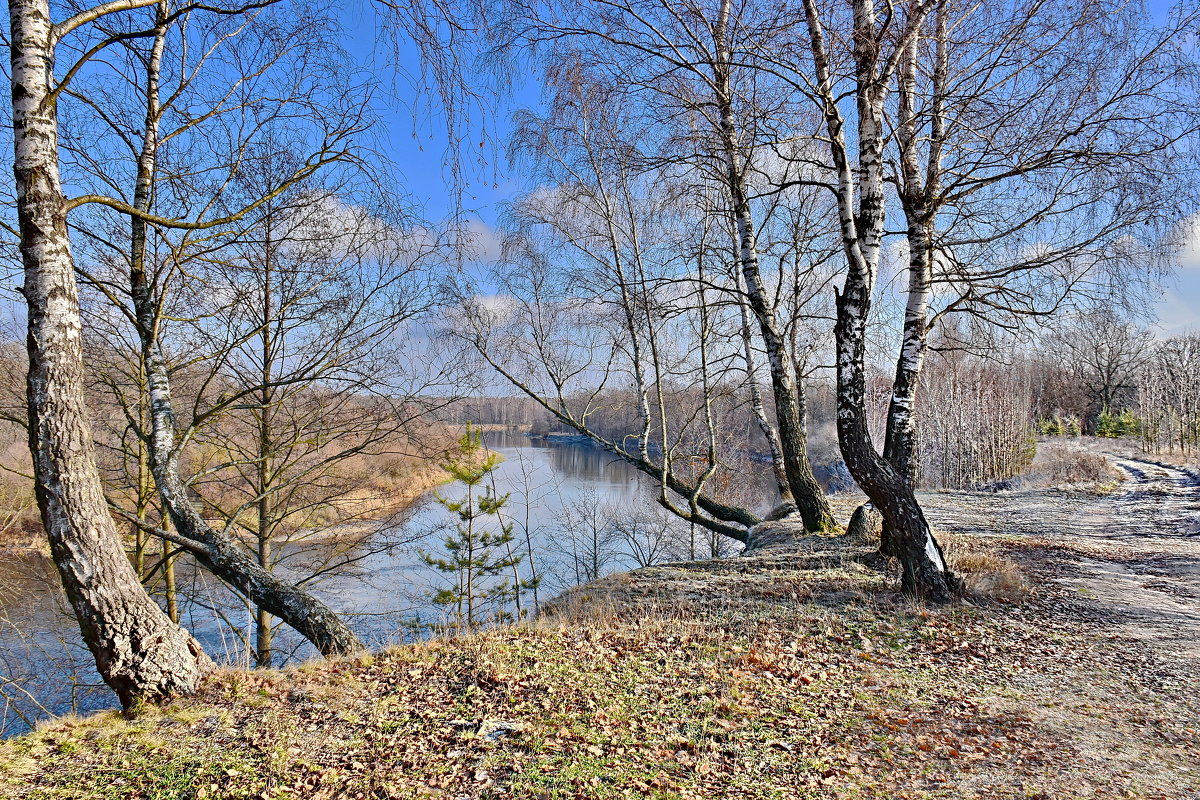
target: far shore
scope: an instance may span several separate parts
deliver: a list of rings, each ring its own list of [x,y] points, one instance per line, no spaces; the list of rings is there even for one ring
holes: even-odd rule
[[[428,493],[450,482],[450,476],[436,464],[437,459],[430,459],[425,468],[418,471],[402,484],[392,482],[382,475],[372,485],[352,491],[330,504],[344,511],[354,509],[340,522],[325,526],[313,526],[310,532],[299,532],[288,537],[293,541],[313,542],[334,539],[349,539],[366,536],[377,531],[381,523],[389,523],[419,504]],[[48,558],[50,554],[48,544],[40,524],[35,521],[0,535],[0,554],[19,556],[39,555]],[[477,426],[485,432],[502,431],[528,434],[529,426],[517,426],[495,424]]]

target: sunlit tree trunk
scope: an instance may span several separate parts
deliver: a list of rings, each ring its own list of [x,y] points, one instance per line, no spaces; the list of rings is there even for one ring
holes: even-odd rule
[[[898,79],[898,117],[897,136],[900,158],[900,183],[898,191],[905,216],[909,259],[907,295],[900,350],[897,360],[887,418],[883,455],[909,485],[915,489],[919,476],[916,405],[921,372],[928,346],[930,297],[932,290],[933,248],[941,172],[940,153],[945,130],[943,93],[947,76],[945,37],[946,13],[944,2],[936,9],[935,62],[932,85],[933,94],[926,170],[922,178],[919,150],[916,99],[916,78],[919,32],[914,32],[901,62]],[[881,552],[892,554],[901,550],[894,530],[885,525],[881,541]]]
[[[767,357],[777,421],[779,447],[790,493],[809,531],[823,531],[834,527],[832,512],[823,490],[813,473],[807,451],[805,405],[800,394],[803,390],[792,371],[785,338],[779,329],[776,311],[763,286],[755,227],[747,192],[746,177],[734,113],[730,69],[732,59],[726,39],[732,5],[731,0],[722,0],[715,33],[718,43],[718,58],[715,66],[714,85],[727,166],[726,187],[730,195],[736,230],[739,264],[745,289],[745,297],[757,320]]]
[[[363,649],[362,643],[345,622],[317,598],[277,576],[247,556],[235,540],[209,526],[190,501],[188,489],[180,475],[169,371],[159,340],[160,315],[147,264],[147,223],[135,213],[131,217],[131,261],[130,284],[150,401],[151,432],[149,442],[152,474],[175,528],[186,541],[185,547],[203,566],[254,602],[262,613],[274,614],[307,638],[323,655],[344,654]],[[160,121],[158,87],[164,32],[165,7],[159,6],[159,31],[148,67],[146,126],[138,162],[133,209],[145,213],[151,208]]]
[[[867,423],[865,399],[865,360],[866,328],[878,266],[885,219],[882,155],[885,133],[882,120],[888,78],[880,52],[883,37],[877,30],[876,12],[872,0],[855,0],[853,8],[853,49],[857,111],[857,170],[852,165],[844,131],[845,125],[834,94],[832,74],[825,36],[815,0],[804,1],[817,80],[817,92],[822,100],[831,155],[838,178],[837,203],[847,265],[846,278],[836,298],[837,426],[840,447],[849,471],[880,514],[893,539],[891,551],[902,564],[902,588],[908,593],[941,603],[951,598],[952,577],[908,480],[874,448]],[[909,26],[920,26],[923,16],[907,20]]]
[[[28,306],[28,400],[30,445],[42,520],[63,585],[100,675],[115,690],[123,706],[194,691],[213,665],[190,634],[172,622],[144,591],[127,557],[103,494],[83,392],[83,364],[78,293],[67,227],[67,207],[59,179],[56,98],[51,96],[55,39],[48,0],[13,0],[9,3],[15,182],[25,281],[23,290]]]

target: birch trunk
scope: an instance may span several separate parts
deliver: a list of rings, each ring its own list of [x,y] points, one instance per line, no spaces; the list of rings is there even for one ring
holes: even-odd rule
[[[179,471],[175,423],[168,367],[159,342],[159,312],[146,267],[146,221],[135,215],[131,217],[132,246],[130,283],[150,401],[151,434],[149,447],[153,477],[176,530],[188,543],[185,548],[207,569],[255,603],[260,615],[273,614],[305,636],[323,655],[346,654],[364,649],[360,640],[336,614],[314,596],[279,578],[249,557],[231,537],[210,527],[191,503]],[[158,92],[158,80],[162,51],[162,35],[157,38],[148,71],[146,128],[138,161],[134,208],[140,211],[150,211],[157,152],[160,118]],[[160,22],[166,15],[160,6]]]
[[[776,412],[779,445],[791,494],[809,531],[819,532],[835,527],[831,510],[822,488],[813,474],[807,451],[805,408],[797,382],[791,371],[785,340],[778,328],[775,309],[769,300],[762,283],[756,233],[747,191],[745,173],[734,113],[730,74],[732,55],[729,51],[726,34],[732,5],[731,0],[722,0],[715,33],[718,49],[717,61],[714,65],[714,83],[726,162],[726,187],[729,192],[736,229],[739,264],[746,290],[745,296],[757,320],[767,357]]]
[[[948,73],[946,44],[947,11],[944,3],[939,3],[935,13],[935,50],[927,157],[923,178],[920,161],[916,100],[919,33],[914,33],[901,62],[898,79],[898,113],[897,140],[900,153],[900,181],[898,190],[906,221],[906,234],[909,251],[909,272],[904,323],[886,424],[884,455],[910,486],[915,487],[919,479],[918,434],[916,427],[916,406],[920,376],[927,350],[937,205],[941,190],[941,153],[945,131],[945,89]],[[881,540],[881,551],[888,554],[895,549],[895,535],[886,527]]]
[[[59,178],[56,106],[52,95],[54,37],[48,0],[9,0],[15,182],[28,313],[28,399],[30,445],[41,517],[63,585],[100,675],[117,694],[123,706],[194,692],[213,665],[189,633],[173,623],[144,591],[124,551],[106,503],[95,460],[94,446],[84,398],[81,329],[78,293],[67,228],[66,205]]]
[[[915,412],[919,380],[927,348],[928,324],[927,318],[931,265],[931,254],[927,246],[931,233],[920,220],[911,220],[908,235],[910,246],[909,283],[901,347],[896,367],[886,424],[884,455],[903,478],[915,488],[918,478],[917,437]]]
[[[864,412],[865,380],[864,358],[865,324],[871,294],[859,275],[851,274],[838,296],[836,325],[838,404],[837,429],[843,457],[851,474],[883,518],[885,534],[890,537],[886,553],[897,558],[902,566],[902,588],[907,593],[937,602],[947,602],[951,597],[952,579],[946,568],[944,557],[924,516],[911,485],[889,461],[878,454],[872,443]]]
[[[886,426],[884,455],[910,484],[916,485],[916,444],[914,411],[918,380],[926,349],[932,260],[932,234],[929,210],[930,200],[920,177],[916,112],[916,58],[918,38],[915,34],[904,54],[898,81],[898,123],[896,136],[900,153],[900,184],[898,190],[906,219],[909,260],[907,296],[900,351],[897,362]]]
[[[317,598],[294,585],[279,578],[250,558],[231,537],[211,527],[191,504],[186,485],[180,476],[175,440],[175,420],[167,367],[156,337],[144,335],[154,324],[148,290],[143,281],[135,281],[135,302],[150,385],[152,429],[151,440],[152,467],[158,488],[177,531],[187,542],[184,547],[208,570],[235,588],[264,611],[277,617],[303,635],[324,655],[349,654],[363,649],[362,643],[341,618]]]
[[[761,388],[758,381],[758,365],[753,345],[751,312],[745,298],[745,284],[743,275],[738,271],[737,276],[738,302],[741,319],[741,332],[753,413],[768,445],[771,461],[772,469],[783,504],[796,506],[790,486],[783,453],[778,433],[768,418],[763,400]]]
[[[814,0],[804,3],[832,158],[838,174],[837,200],[848,273],[836,300],[836,327],[838,409],[837,426],[840,447],[849,471],[880,514],[892,537],[891,552],[902,564],[903,591],[938,603],[951,599],[953,578],[910,484],[891,462],[876,451],[868,428],[865,410],[865,352],[866,330],[885,221],[882,162],[884,131],[882,121],[887,75],[881,75],[880,40],[872,0],[854,0],[853,42],[858,120],[857,170],[852,169],[844,132],[844,122],[836,103],[824,33]],[[859,177],[855,201],[855,171]],[[920,18],[908,24],[920,25]]]

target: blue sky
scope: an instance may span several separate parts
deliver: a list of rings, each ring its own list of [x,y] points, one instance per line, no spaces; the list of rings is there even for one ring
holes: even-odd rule
[[[418,96],[419,62],[412,45],[406,47],[400,64],[393,63],[393,50],[382,27],[379,7],[372,2],[351,6],[342,17],[349,49],[363,67],[375,75],[380,87],[375,108],[384,121],[375,144],[403,171],[402,182],[424,206],[429,219],[445,218],[452,213],[454,203],[447,183],[445,118],[429,112],[429,103]],[[507,169],[503,153],[510,114],[520,108],[539,105],[541,86],[532,74],[511,76],[512,86],[505,95],[494,98],[494,114],[483,128],[476,119],[465,131],[471,146],[464,146],[465,179],[464,205],[488,225],[494,223],[498,206],[520,189],[517,180],[506,175]],[[476,149],[482,139],[487,139],[483,148]]]
[[[1192,245],[1182,253],[1179,268],[1162,288],[1162,295],[1157,306],[1157,316],[1163,335],[1169,336],[1190,332],[1200,332],[1200,246],[1193,236]]]
[[[1174,275],[1165,282],[1162,288],[1162,295],[1155,310],[1162,335],[1168,336],[1191,332],[1200,332],[1200,241],[1195,234],[1200,234],[1199,226],[1191,238],[1191,245],[1181,253],[1179,268]],[[1174,3],[1163,0],[1148,0],[1147,9],[1160,19]]]
[[[377,76],[381,86],[376,108],[383,122],[375,144],[402,170],[401,182],[424,207],[425,215],[432,220],[444,219],[453,211],[453,201],[447,183],[445,128],[439,115],[429,113],[428,105],[417,100],[414,83],[419,61],[410,45],[402,55],[398,70],[379,24],[379,9],[374,3],[348,4],[343,19],[349,48],[363,67]],[[484,232],[495,224],[500,205],[520,188],[519,176],[508,176],[502,153],[509,115],[518,108],[539,104],[541,88],[533,74],[513,76],[513,86],[509,94],[496,100],[495,115],[486,132],[487,142],[481,151],[467,152],[463,204],[481,221]],[[1200,331],[1200,235],[1181,255],[1179,269],[1164,281],[1158,301],[1145,315],[1156,320],[1162,336]],[[1154,17],[1163,18],[1173,3],[1166,0],[1147,0],[1146,8]],[[472,151],[483,134],[476,124],[469,137]]]

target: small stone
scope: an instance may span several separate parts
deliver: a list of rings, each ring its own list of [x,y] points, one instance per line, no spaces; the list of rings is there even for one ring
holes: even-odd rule
[[[846,536],[851,542],[867,544],[877,544],[881,539],[883,522],[882,517],[870,504],[865,504],[858,507],[851,517],[847,530]]]

